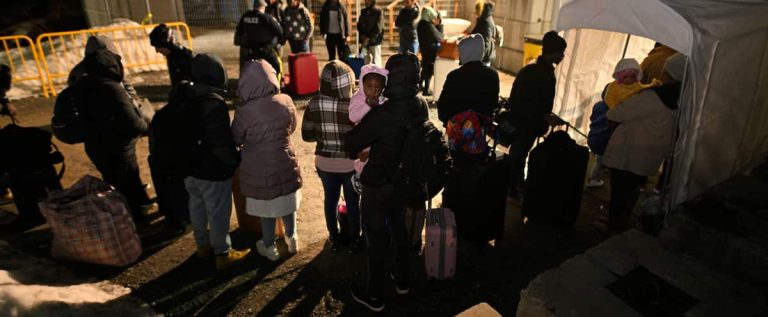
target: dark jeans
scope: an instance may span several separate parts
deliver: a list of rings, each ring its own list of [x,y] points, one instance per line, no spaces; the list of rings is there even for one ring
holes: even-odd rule
[[[344,238],[351,242],[357,241],[360,236],[360,216],[359,205],[360,197],[354,190],[351,182],[351,178],[355,173],[354,171],[346,173],[334,173],[323,171],[317,168],[317,173],[321,180],[324,192],[324,211],[326,223],[329,234],[329,238],[336,242],[340,241],[339,231],[336,214],[341,190],[343,186],[345,200],[347,207],[347,217],[349,232],[349,236]]]
[[[421,81],[425,84],[421,87],[423,87],[424,91],[429,91],[431,78],[434,73],[434,67],[436,55],[436,52],[426,52],[422,50],[423,55],[422,56],[422,60]]]
[[[135,149],[138,138],[131,140],[124,144],[113,144],[85,142],[85,149],[86,153],[97,169],[102,175],[103,180],[113,186],[126,197],[130,208],[135,220],[145,221],[141,206],[152,203],[143,187],[139,172]]]
[[[608,217],[608,226],[611,231],[616,232],[620,232],[628,228],[630,216],[639,196],[640,188],[647,182],[647,177],[639,175],[626,171],[618,169],[611,169],[611,192]]]
[[[361,212],[368,244],[368,262],[369,276],[367,292],[369,296],[381,298],[384,283],[389,277],[388,267],[391,249],[390,239],[396,247],[394,258],[395,272],[398,279],[408,279],[410,275],[410,269],[408,263],[408,255],[410,243],[405,224],[405,203],[395,187],[391,185],[376,187],[364,187],[361,202]]]
[[[535,133],[531,129],[525,128],[520,128],[515,133],[509,149],[509,154],[511,169],[511,173],[509,183],[509,192],[516,193],[518,189],[523,187],[524,183],[524,171],[527,157],[534,144],[537,137]]]
[[[295,54],[298,53],[305,52],[309,52],[309,41],[307,40],[288,40],[291,49],[291,53]]]
[[[150,157],[149,163],[151,175],[157,198],[157,203],[160,211],[165,217],[166,224],[176,227],[182,228],[190,223],[190,216],[188,204],[189,202],[189,195],[185,187],[184,178],[174,178],[163,174],[159,169],[154,167]]]
[[[344,56],[349,53],[346,50],[346,44],[344,38],[339,34],[326,34],[325,42],[329,57],[329,60],[333,60],[337,58],[337,51],[338,53],[338,59],[345,62],[347,61],[347,56]]]

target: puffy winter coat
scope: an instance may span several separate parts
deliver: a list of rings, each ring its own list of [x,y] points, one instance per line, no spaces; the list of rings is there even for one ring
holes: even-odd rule
[[[242,145],[240,172],[240,186],[245,196],[261,200],[268,200],[295,192],[301,187],[302,183],[298,162],[290,137],[297,126],[296,109],[290,97],[284,94],[278,94],[278,85],[275,70],[264,60],[247,61],[242,68],[237,92],[242,102],[237,106],[232,127],[232,132],[235,143]]]
[[[352,153],[357,153],[369,146],[371,147],[368,162],[363,170],[360,180],[364,186],[381,186],[391,184],[393,176],[400,162],[401,153],[406,134],[406,126],[416,119],[426,120],[428,116],[427,104],[424,98],[418,95],[419,65],[416,56],[412,54],[404,55],[397,54],[391,57],[387,62],[386,68],[390,71],[384,95],[388,99],[384,104],[373,108],[345,137],[347,149]]]

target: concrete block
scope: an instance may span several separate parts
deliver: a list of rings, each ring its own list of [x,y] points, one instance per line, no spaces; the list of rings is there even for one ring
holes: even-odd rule
[[[662,247],[658,240],[635,230],[631,230],[608,240],[597,246],[565,262],[557,268],[549,270],[538,276],[522,291],[517,316],[640,316],[637,312],[605,287],[634,269],[642,266],[662,280],[680,290],[698,302],[685,313],[686,316],[752,316],[766,313],[765,299],[763,295],[750,286],[726,274],[715,271],[692,258],[670,252]]]
[[[500,314],[488,304],[484,302],[482,302],[460,313],[455,317],[501,317],[502,315]]]

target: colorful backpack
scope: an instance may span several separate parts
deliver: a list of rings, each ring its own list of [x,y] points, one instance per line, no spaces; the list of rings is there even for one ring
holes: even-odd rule
[[[455,115],[447,122],[446,129],[446,133],[448,137],[448,147],[453,152],[459,152],[469,154],[476,154],[487,153],[488,149],[488,145],[486,140],[486,136],[492,127],[492,118],[488,116],[478,113],[472,110],[468,110]]]

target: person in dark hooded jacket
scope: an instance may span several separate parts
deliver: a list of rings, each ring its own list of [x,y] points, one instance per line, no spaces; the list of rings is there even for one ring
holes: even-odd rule
[[[345,135],[345,143],[349,152],[357,153],[370,146],[368,161],[359,180],[363,186],[361,204],[361,213],[369,248],[369,274],[367,288],[353,285],[352,292],[354,299],[374,311],[384,310],[384,302],[382,296],[385,280],[388,274],[389,232],[392,232],[391,240],[396,246],[394,277],[396,284],[396,289],[399,294],[407,294],[410,286],[410,270],[407,259],[410,245],[405,226],[405,211],[406,203],[393,183],[393,176],[400,162],[400,157],[406,134],[406,126],[415,120],[428,120],[427,104],[424,98],[418,95],[419,67],[418,59],[414,54],[396,54],[388,59],[386,66],[389,73],[384,95],[388,99],[385,103],[370,110],[360,123]]]
[[[456,114],[469,110],[473,110],[487,116],[492,116],[498,106],[499,84],[498,72],[482,63],[482,58],[484,50],[484,41],[479,35],[473,34],[466,37],[459,42],[459,68],[450,72],[447,77],[437,103],[438,118],[445,125]]]
[[[346,43],[349,38],[349,28],[347,14],[345,7],[337,0],[326,0],[321,8],[320,19],[320,30],[325,40],[326,46],[330,60],[338,59],[342,61],[346,61],[349,53],[346,48]]]
[[[497,30],[493,18],[494,3],[490,1],[478,0],[475,7],[477,16],[477,20],[474,28],[469,34],[479,34],[483,37],[484,45],[483,63],[489,66],[491,62],[495,59],[495,40],[497,37]]]
[[[118,53],[111,39],[107,37],[99,35],[93,35],[88,37],[85,48],[84,56],[90,55],[100,49],[107,49],[116,54]],[[80,61],[70,72],[67,81],[68,86],[74,85],[78,80],[87,75],[83,61]],[[134,101],[138,101],[139,97],[134,87],[124,78],[122,84],[123,86]]]
[[[146,223],[144,212],[152,204],[141,182],[135,150],[137,141],[148,129],[148,121],[143,117],[122,85],[124,74],[120,56],[107,49],[100,49],[86,56],[83,62],[87,76],[83,77],[78,84],[84,93],[76,95],[86,127],[85,152],[102,175],[103,180],[112,185],[125,196],[135,220]]]
[[[246,249],[241,251],[232,249],[229,234],[229,227],[232,203],[232,177],[239,162],[239,158],[230,128],[230,120],[226,103],[220,98],[228,79],[224,66],[219,58],[211,54],[198,54],[192,60],[190,66],[192,82],[182,82],[174,88],[169,103],[184,103],[201,122],[201,127],[198,153],[189,175],[184,180],[185,187],[189,195],[189,205],[190,217],[196,243],[198,257],[207,257],[212,251],[216,256],[216,269],[224,269],[243,260],[251,249]]]
[[[399,12],[395,22],[400,36],[399,43],[400,47],[398,52],[402,54],[409,52],[417,55],[419,48],[419,44],[417,40],[416,24],[420,14],[420,9],[415,0],[403,0],[403,7]]]
[[[164,24],[160,24],[153,29],[149,35],[151,44],[157,52],[167,57],[167,65],[170,77],[172,87],[183,80],[191,80],[190,69],[190,64],[192,59],[195,55],[190,49],[185,47],[179,43],[173,31]]]
[[[443,39],[443,29],[442,20],[437,12],[429,6],[425,6],[422,10],[420,19],[417,25],[418,40],[421,51],[422,59],[421,63],[422,69],[420,83],[423,90],[423,96],[431,96],[429,88],[431,79],[434,73],[434,66],[439,44]]]

